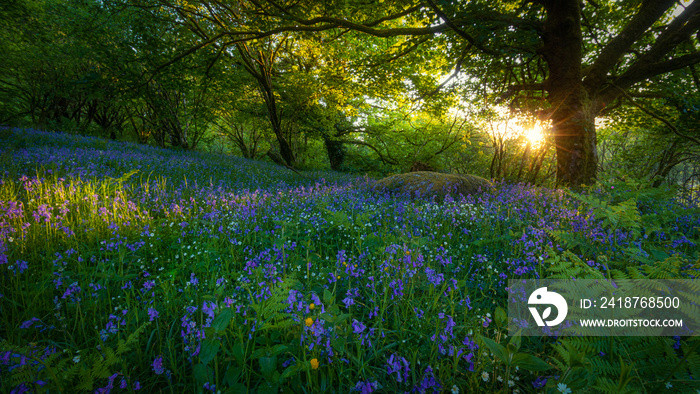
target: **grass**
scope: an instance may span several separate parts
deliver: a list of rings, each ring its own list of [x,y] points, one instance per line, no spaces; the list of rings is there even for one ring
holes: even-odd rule
[[[678,277],[689,277],[695,269],[700,214],[666,196],[624,186],[601,187],[582,197],[555,190],[500,184],[482,194],[436,202],[374,192],[370,181],[329,172],[309,172],[301,176],[273,165],[224,156],[164,150],[145,146],[30,130],[2,129],[0,137],[0,315],[0,391],[201,392],[513,392],[556,391],[579,384],[567,371],[575,367],[557,351],[554,339],[531,337],[515,341],[508,337],[504,314],[507,279],[547,277],[568,252],[594,270],[612,269],[612,261],[629,261],[628,246],[655,252],[638,266],[673,257],[685,265]],[[691,365],[673,371],[670,381],[659,370],[631,381],[629,388],[673,381],[677,389],[697,389]],[[548,367],[520,368],[498,359],[494,346],[510,342]],[[594,209],[591,204],[607,200],[612,207],[632,197],[636,203],[631,221],[610,220],[615,210]],[[590,375],[599,388],[623,369],[605,370],[594,352],[588,353]],[[691,340],[678,338],[677,360],[682,360]]]

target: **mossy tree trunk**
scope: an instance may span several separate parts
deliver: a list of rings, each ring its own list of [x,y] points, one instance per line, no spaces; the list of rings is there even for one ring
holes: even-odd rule
[[[592,111],[592,105],[582,81],[582,39],[580,5],[575,1],[550,0],[543,2],[547,11],[547,16],[542,37],[544,42],[542,53],[549,66],[549,77],[545,87],[548,93],[548,99],[551,109],[548,115],[552,122],[557,158],[557,183],[565,185],[593,184],[596,175],[597,161],[595,115]]]

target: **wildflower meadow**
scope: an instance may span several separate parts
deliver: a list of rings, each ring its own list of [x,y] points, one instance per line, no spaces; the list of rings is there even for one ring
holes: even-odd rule
[[[558,338],[507,336],[506,280],[538,278],[695,278],[699,267],[700,212],[695,201],[677,199],[673,190],[653,189],[639,183],[604,183],[574,192],[503,183],[473,196],[449,195],[443,200],[374,192],[371,178],[319,171],[296,173],[271,164],[206,153],[184,152],[59,133],[2,128],[0,140],[0,392],[317,393],[464,393],[695,392],[700,389],[699,341],[691,337],[588,337]]]

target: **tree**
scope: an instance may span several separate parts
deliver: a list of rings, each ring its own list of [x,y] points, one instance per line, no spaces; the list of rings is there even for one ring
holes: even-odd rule
[[[229,45],[293,31],[353,30],[377,37],[408,37],[411,44],[402,56],[415,52],[417,48],[429,45],[436,48],[451,60],[456,70],[487,80],[490,94],[510,101],[511,105],[538,111],[541,118],[551,120],[557,155],[557,179],[560,184],[573,186],[591,183],[596,178],[597,162],[595,120],[602,110],[625,92],[636,93],[643,90],[641,82],[654,80],[657,76],[698,63],[700,59],[696,35],[700,26],[700,0],[678,7],[676,0],[650,0],[628,1],[600,0],[463,1],[405,0],[378,4],[319,1],[300,2],[294,1],[261,0],[244,2],[234,10],[216,1],[195,1],[194,11],[182,10],[192,18],[215,20],[231,13],[247,14],[246,25],[213,25],[193,50],[215,43]]]
[[[102,6],[100,17],[108,19],[114,30],[102,37],[86,34],[86,41],[90,41],[95,48],[93,56],[100,60],[103,72],[112,84],[119,87],[119,94],[111,101],[123,104],[124,117],[139,142],[146,142],[151,137],[159,146],[170,146],[185,149],[195,149],[205,138],[214,122],[222,70],[213,66],[218,54],[211,50],[202,50],[171,66],[167,73],[152,73],[158,66],[192,45],[194,37],[188,29],[177,23],[177,14],[167,9],[154,10],[155,15],[123,7],[119,1],[109,2]]]
[[[339,129],[344,131],[346,136],[338,141],[355,148],[355,155],[350,155],[356,161],[368,161],[368,164],[355,164],[367,172],[380,173],[445,169],[451,167],[443,160],[459,145],[467,141],[474,130],[462,114],[440,113],[433,113],[426,111],[401,111],[397,108],[387,112],[382,108],[371,107],[361,113],[361,120],[354,125],[339,125]]]
[[[642,96],[633,97],[627,93],[622,97],[629,106],[608,106],[609,112],[616,112],[615,122],[608,122],[601,132],[600,150],[601,162],[601,170],[608,176],[630,176],[649,179],[652,186],[657,187],[666,182],[672,186],[692,185],[700,172],[697,164],[700,153],[700,80],[692,66],[666,75],[653,86],[653,90]],[[677,91],[677,86],[687,86],[686,94],[682,94]],[[645,160],[638,159],[645,156]]]
[[[263,142],[268,139],[269,122],[266,118],[266,107],[263,100],[254,84],[246,81],[245,75],[234,75],[234,79],[230,77],[223,81],[222,92],[218,95],[220,107],[217,112],[217,118],[216,122],[218,134],[236,147],[244,158],[255,159],[263,154]]]

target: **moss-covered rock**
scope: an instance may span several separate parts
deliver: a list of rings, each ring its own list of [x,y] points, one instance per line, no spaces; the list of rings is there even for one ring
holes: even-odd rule
[[[420,171],[395,175],[384,178],[376,182],[374,186],[374,191],[387,192],[394,194],[406,194],[412,197],[430,198],[435,195],[440,201],[448,194],[454,197],[458,196],[459,194],[466,195],[477,193],[488,188],[492,187],[492,183],[485,179],[477,176],[460,174],[449,174],[425,171]]]

